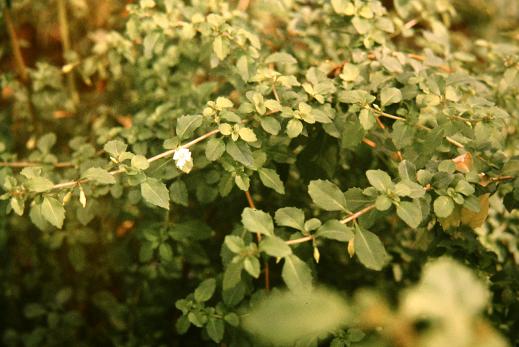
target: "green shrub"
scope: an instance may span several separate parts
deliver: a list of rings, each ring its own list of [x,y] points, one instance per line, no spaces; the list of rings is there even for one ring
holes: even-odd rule
[[[461,346],[505,346],[519,344],[519,255],[517,237],[519,230],[519,143],[517,133],[519,101],[519,53],[516,6],[511,4],[501,29],[490,3],[478,1],[378,0],[151,0],[129,1],[30,1],[2,1],[0,100],[0,335],[5,346],[175,346],[198,345],[245,346]]]

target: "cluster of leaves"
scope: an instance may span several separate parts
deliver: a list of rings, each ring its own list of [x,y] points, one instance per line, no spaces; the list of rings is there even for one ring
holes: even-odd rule
[[[324,340],[335,346],[446,346],[504,346],[518,342],[519,251],[517,242],[519,193],[518,125],[519,53],[516,36],[478,38],[469,31],[470,21],[456,15],[456,1],[298,0],[215,1],[135,0],[124,9],[106,0],[113,19],[109,27],[85,33],[79,24],[95,13],[98,1],[74,0],[68,6],[59,0],[34,5],[28,1],[0,2],[6,29],[0,50],[0,64],[14,66],[1,74],[0,147],[0,255],[7,265],[0,270],[0,309],[8,313],[0,322],[4,345],[177,345],[224,342],[231,346],[262,345],[315,345]],[[26,67],[12,20],[25,11],[59,13],[59,26],[38,15],[39,35],[58,30],[64,53],[57,59],[42,53],[34,64]]]

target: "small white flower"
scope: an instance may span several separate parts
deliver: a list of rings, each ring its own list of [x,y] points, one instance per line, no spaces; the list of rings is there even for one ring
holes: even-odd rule
[[[181,147],[174,152],[173,158],[175,161],[178,168],[186,173],[190,172],[193,166],[193,162],[191,153],[188,148]]]

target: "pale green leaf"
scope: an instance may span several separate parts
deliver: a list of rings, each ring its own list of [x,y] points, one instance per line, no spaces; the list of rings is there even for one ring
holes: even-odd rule
[[[207,142],[205,150],[205,154],[208,160],[213,161],[217,160],[222,156],[225,151],[225,144],[223,140],[219,138],[212,138]]]
[[[275,170],[266,168],[262,168],[258,170],[260,179],[265,186],[271,188],[280,194],[285,194],[285,189],[283,183],[278,175]]]
[[[323,338],[348,324],[350,317],[350,309],[340,294],[321,288],[308,292],[295,294],[289,291],[274,291],[262,300],[256,302],[249,311],[242,315],[242,326],[249,334],[261,340],[261,346],[313,346],[318,338]]]
[[[205,302],[209,300],[213,295],[215,291],[216,287],[216,282],[214,278],[210,278],[205,280],[195,289],[194,293],[194,297],[197,302]]]
[[[296,256],[292,254],[284,258],[285,260],[282,271],[282,277],[285,283],[290,290],[294,292],[307,292],[311,290],[313,286],[312,283],[312,276],[311,271],[307,264],[300,259]]]
[[[259,248],[261,252],[262,251],[273,257],[279,257],[279,258],[288,256],[293,253],[289,245],[282,239],[276,236],[272,235],[265,238],[261,240]]]
[[[454,202],[451,197],[445,196],[438,196],[440,197],[436,198],[433,204],[434,211],[437,216],[441,218],[445,218],[449,216],[453,211],[455,206]]]
[[[217,36],[214,41],[213,44],[213,50],[217,57],[221,60],[225,59],[229,53],[230,52],[229,45],[226,40],[224,40],[221,36]]]
[[[363,265],[370,269],[379,271],[387,264],[390,258],[385,249],[384,246],[378,236],[367,230],[357,227],[355,231],[354,245],[355,249],[355,253]]]
[[[315,180],[311,181],[308,187],[308,191],[314,203],[319,207],[325,210],[330,211],[347,211],[347,206],[345,197],[343,193],[336,185],[329,181],[321,180]]]
[[[385,171],[379,170],[368,170],[367,172],[366,170],[366,175],[370,184],[378,190],[382,192],[386,192],[393,187],[393,182],[392,184],[391,178]]]
[[[402,99],[402,94],[400,90],[396,88],[392,87],[388,87],[381,90],[381,95],[380,93],[381,101],[381,105],[382,107],[396,103],[400,102]]]
[[[252,167],[254,164],[252,153],[248,145],[243,142],[228,141],[226,146],[226,150],[229,155],[235,160],[248,167]]]
[[[100,184],[113,184],[116,182],[115,177],[106,170],[101,168],[94,167],[88,169],[83,173],[82,177]]]
[[[304,230],[304,225],[305,219],[304,212],[300,209],[293,207],[285,207],[277,210],[275,214],[275,219],[276,223],[280,226],[286,226],[302,231]]]
[[[29,178],[26,185],[27,187],[30,191],[39,193],[47,191],[53,188],[53,182],[48,179],[44,177],[39,176],[36,176]]]
[[[139,170],[145,170],[150,167],[148,166],[150,165],[147,158],[142,155],[135,155],[131,160],[131,166],[136,169]]]
[[[165,184],[158,180],[154,178],[149,178],[141,184],[141,194],[144,199],[149,203],[163,208],[169,211],[169,192]]]
[[[415,202],[403,201],[397,207],[397,215],[407,224],[412,228],[417,228],[420,223],[421,223],[422,219],[422,213],[420,208],[419,203]]]
[[[273,235],[274,227],[272,219],[270,215],[262,211],[250,208],[245,208],[243,211],[241,216],[244,227],[251,232],[258,233],[266,235]]]
[[[185,115],[178,118],[176,128],[176,134],[179,139],[184,139],[189,137],[193,135],[193,133],[196,129],[202,125],[203,117],[200,115]]]
[[[41,207],[41,213],[46,220],[50,223],[56,227],[60,229],[62,228],[65,217],[65,210],[61,203],[56,199],[52,197],[46,196],[43,200]]]
[[[353,228],[347,226],[337,220],[329,220],[323,224],[317,231],[316,236],[323,238],[330,239],[342,242],[347,242],[354,238]]]

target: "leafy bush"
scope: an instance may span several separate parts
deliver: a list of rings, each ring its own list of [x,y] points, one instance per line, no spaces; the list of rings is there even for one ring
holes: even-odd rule
[[[80,0],[2,1],[0,132],[0,284],[0,332],[5,346],[115,345],[120,346],[198,345],[247,346],[267,345],[398,346],[503,346],[519,344],[518,172],[519,47],[517,40],[518,9],[511,4],[502,25],[491,2],[407,0],[271,0],[241,1],[165,0],[116,1]]]

